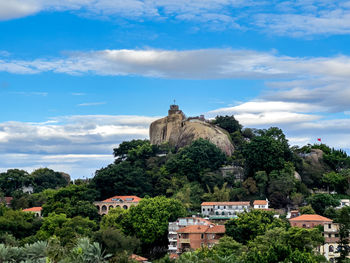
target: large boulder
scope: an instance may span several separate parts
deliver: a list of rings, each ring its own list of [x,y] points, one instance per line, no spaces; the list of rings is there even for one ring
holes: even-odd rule
[[[226,131],[205,121],[203,117],[187,118],[179,108],[177,105],[171,105],[168,116],[154,121],[150,126],[150,138],[151,144],[159,145],[164,143],[168,143],[172,146],[179,148],[189,145],[195,140],[202,138],[207,140],[214,144],[224,152],[228,156],[232,155],[234,148]]]

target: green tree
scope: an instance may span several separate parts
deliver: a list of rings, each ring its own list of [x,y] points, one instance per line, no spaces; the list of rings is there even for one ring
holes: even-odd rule
[[[73,218],[69,218],[64,214],[60,214],[52,213],[43,219],[43,223],[40,229],[36,235],[38,239],[43,240],[47,240],[54,235],[59,238],[61,244],[65,245],[74,241],[79,237],[85,237],[83,236],[91,237],[93,233],[97,228],[97,224],[93,221],[83,217],[79,216]]]
[[[307,206],[300,207],[299,210],[300,214],[316,214],[314,210],[311,205],[307,205]]]
[[[170,199],[160,196],[153,198],[145,198],[141,200],[137,206],[133,206],[129,209],[123,225],[123,229],[124,233],[131,236],[135,236],[141,240],[143,252],[147,254],[152,252],[155,247],[162,248],[164,249],[167,245],[168,241],[167,239],[168,223],[174,221],[178,218],[186,215],[186,210],[182,203],[174,199]]]
[[[102,247],[105,248],[107,253],[113,254],[120,253],[124,251],[128,251],[130,254],[134,252],[138,249],[140,245],[140,241],[135,237],[132,237],[124,235],[122,231],[118,229],[110,228],[104,228],[106,229],[102,229],[95,233],[95,239],[98,243],[102,244]]]
[[[93,179],[90,186],[98,191],[100,195],[101,200],[117,195],[136,195],[142,197],[146,195],[152,195],[153,191],[152,182],[152,177],[147,175],[145,169],[137,166],[132,165],[129,161],[125,161],[117,164],[111,164],[106,167],[96,171],[96,174]]]
[[[123,225],[123,221],[127,215],[127,210],[120,208],[122,207],[118,207],[116,208],[110,209],[107,215],[103,216],[101,221],[100,224],[100,228],[103,229],[107,229],[111,228],[122,229]]]
[[[69,182],[62,173],[46,168],[39,168],[31,173],[32,178],[33,176],[33,180],[34,192],[36,193],[40,192],[46,189],[54,189],[67,186]]]
[[[339,205],[340,203],[338,199],[337,199],[333,196],[329,194],[314,194],[307,199],[309,203],[315,211],[317,214],[324,215],[325,209],[328,207],[333,206],[335,207]]]
[[[22,239],[30,236],[35,235],[36,231],[41,227],[41,219],[37,217],[32,213],[28,213],[17,210],[17,211],[7,208],[1,205],[0,208],[0,234],[3,234],[7,233],[12,235],[18,239]]]
[[[342,207],[344,208],[340,209],[339,214],[336,220],[339,224],[339,242],[338,242],[340,249],[340,256],[338,260],[338,262],[343,263],[347,262],[346,259],[350,254],[350,249],[349,245],[350,241],[350,207]]]
[[[238,131],[240,132],[242,128],[242,125],[238,124],[240,123],[235,119],[233,115],[231,116],[225,115],[227,116],[216,116],[212,123],[216,125],[230,133],[234,133],[234,132]]]
[[[3,192],[5,196],[12,196],[15,191],[17,190],[21,190],[23,186],[28,186],[33,184],[33,179],[26,171],[17,169],[10,169],[6,171],[8,172],[0,173],[0,191],[2,191]]]
[[[47,216],[50,213],[54,212],[57,214],[65,213],[70,218],[77,216],[88,217],[93,220],[98,220],[99,216],[97,208],[91,203],[96,200],[97,192],[93,189],[89,188],[85,185],[70,185],[60,189],[53,193],[53,195],[48,197],[46,204],[43,205],[43,210],[42,212],[43,216]]]
[[[137,148],[138,147],[148,144],[149,144],[149,141],[147,140],[133,140],[131,141],[126,141],[121,143],[117,148],[113,149],[113,151],[116,163],[118,163],[123,161],[127,159],[129,151]]]
[[[250,240],[254,239],[256,236],[261,235],[266,231],[273,228],[280,227],[285,228],[287,227],[287,223],[278,218],[274,218],[274,214],[270,211],[258,210],[252,210],[252,211],[245,213],[238,214],[238,219],[232,219],[226,222],[225,227],[226,225],[226,235],[230,236],[240,243],[246,244]]]
[[[230,197],[230,189],[227,187],[227,183],[224,183],[221,189],[219,187],[215,186],[212,192],[208,186],[208,193],[203,194],[203,198],[205,201],[209,201],[222,202],[229,201]]]
[[[200,173],[206,169],[213,171],[217,170],[220,166],[224,164],[226,160],[225,154],[216,146],[210,142],[206,140],[202,139],[198,139],[190,145],[180,149],[178,153],[170,157],[166,163],[166,167],[170,174],[186,175],[189,181],[200,181]]]
[[[247,171],[249,175],[254,175],[255,172],[260,171],[265,171],[269,173],[274,170],[278,170],[283,169],[284,163],[288,161],[292,161],[293,154],[289,147],[288,142],[285,136],[281,130],[275,127],[273,127],[266,130],[259,130],[260,136],[255,136],[251,141],[251,142],[245,145],[243,150],[243,154],[246,159],[246,165]]]

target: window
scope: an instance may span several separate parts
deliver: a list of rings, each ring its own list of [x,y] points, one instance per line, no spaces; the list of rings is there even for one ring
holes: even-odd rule
[[[331,244],[329,247],[329,252],[334,252],[334,248]]]
[[[328,228],[331,229],[331,224],[328,224]]]
[[[204,239],[204,234],[201,234],[201,239]]]
[[[306,224],[303,224],[302,227],[305,228],[306,228]]]
[[[224,209],[226,209],[226,206],[224,206]]]
[[[205,208],[203,208],[203,212],[205,212]]]

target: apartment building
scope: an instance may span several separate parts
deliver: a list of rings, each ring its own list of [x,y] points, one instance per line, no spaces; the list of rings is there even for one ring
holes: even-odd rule
[[[187,251],[191,251],[206,246],[210,248],[219,242],[219,239],[224,236],[225,232],[225,225],[192,225],[184,228],[179,229],[177,232],[177,253],[180,254]]]
[[[108,213],[110,209],[119,207],[123,209],[129,209],[132,205],[136,206],[139,202],[142,199],[136,196],[114,196],[112,197],[102,201],[98,201],[94,202],[94,204],[97,208],[99,212],[100,216],[101,215],[109,214]]]
[[[178,220],[174,222],[169,222],[168,231],[168,241],[169,239],[168,252],[170,254],[175,254],[177,251],[177,231],[182,228],[193,225],[206,225],[204,226],[214,225],[213,223],[205,219],[197,217],[187,217],[183,218],[176,219]]]
[[[219,216],[228,218],[232,218],[236,217],[236,215],[245,211],[250,211],[250,202],[248,201],[242,201],[240,202],[202,202],[201,207],[202,215],[210,217],[217,217]]]

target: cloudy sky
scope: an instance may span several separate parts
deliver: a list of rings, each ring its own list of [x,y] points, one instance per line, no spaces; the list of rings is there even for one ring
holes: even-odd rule
[[[249,0],[4,0],[0,1],[0,173],[12,167],[31,171],[42,166],[69,173],[74,178],[92,177],[96,170],[113,162],[112,151],[121,141],[148,137],[148,126],[154,120],[166,114],[174,98],[187,115],[205,114],[209,119],[218,115],[234,114],[245,127],[267,128],[273,126],[281,127],[288,136],[291,146],[317,142],[318,137],[329,146],[350,150],[350,1],[312,0],[279,1]]]

